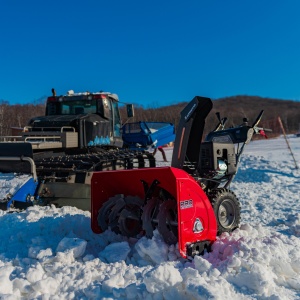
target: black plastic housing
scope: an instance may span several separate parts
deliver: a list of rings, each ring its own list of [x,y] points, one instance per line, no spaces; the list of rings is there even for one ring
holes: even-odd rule
[[[225,143],[205,142],[201,144],[200,156],[198,170],[201,176],[208,174],[214,171],[218,171],[218,160],[221,160],[225,162],[227,166],[227,171],[226,169],[225,175],[231,175],[237,173],[237,166],[235,150],[234,144],[230,143],[225,144]]]
[[[185,170],[188,174],[193,174],[197,165],[199,164],[199,156],[203,132],[205,124],[205,119],[211,110],[212,108],[212,103],[211,99],[199,96],[195,96],[191,102],[182,110],[181,115],[180,121],[176,133],[176,138],[175,140],[171,166],[174,167]]]

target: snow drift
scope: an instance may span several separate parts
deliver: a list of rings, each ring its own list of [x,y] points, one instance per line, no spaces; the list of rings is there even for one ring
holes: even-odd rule
[[[231,187],[242,202],[242,226],[231,234],[223,234],[214,244],[211,252],[190,261],[181,258],[175,246],[165,245],[157,231],[151,240],[144,237],[140,239],[128,239],[108,231],[96,236],[90,229],[90,213],[71,207],[31,207],[19,213],[11,213],[0,211],[0,299],[194,299],[300,299],[300,171],[296,170],[283,138],[271,140],[253,141],[246,149],[241,162],[239,172]],[[290,138],[290,142],[298,163],[300,163],[300,138]],[[173,149],[169,148],[165,150],[170,161]],[[160,165],[166,165],[157,153],[157,159]]]

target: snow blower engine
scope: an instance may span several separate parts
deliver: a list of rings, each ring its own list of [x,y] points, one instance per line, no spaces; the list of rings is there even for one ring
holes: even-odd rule
[[[254,133],[261,133],[264,129],[257,127],[262,115],[262,110],[253,126],[248,126],[247,119],[239,127],[225,129],[226,118],[221,118],[217,112],[218,124],[214,131],[209,133],[204,142],[201,142],[206,118],[212,108],[212,100],[207,98],[197,96],[181,111],[181,117],[177,130],[172,159],[171,167],[161,167],[141,169],[99,172],[94,172],[91,183],[91,222],[92,230],[96,233],[100,233],[108,229],[120,234],[130,237],[145,235],[149,238],[153,237],[153,231],[157,229],[167,244],[177,244],[182,257],[192,257],[210,249],[211,244],[216,240],[216,236],[226,232],[231,232],[239,226],[240,220],[240,203],[236,196],[228,187],[237,172],[237,167],[245,145],[249,143]]]

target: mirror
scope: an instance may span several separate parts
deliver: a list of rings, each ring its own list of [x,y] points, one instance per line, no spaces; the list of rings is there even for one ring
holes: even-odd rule
[[[128,104],[126,105],[127,113],[127,117],[130,118],[134,117],[134,108],[133,104]]]

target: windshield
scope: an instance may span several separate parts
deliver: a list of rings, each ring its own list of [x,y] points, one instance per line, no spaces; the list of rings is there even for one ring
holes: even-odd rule
[[[74,101],[67,101],[59,102],[60,106],[60,114],[65,115],[89,114],[98,112],[97,111],[97,105],[96,100],[78,100]]]

